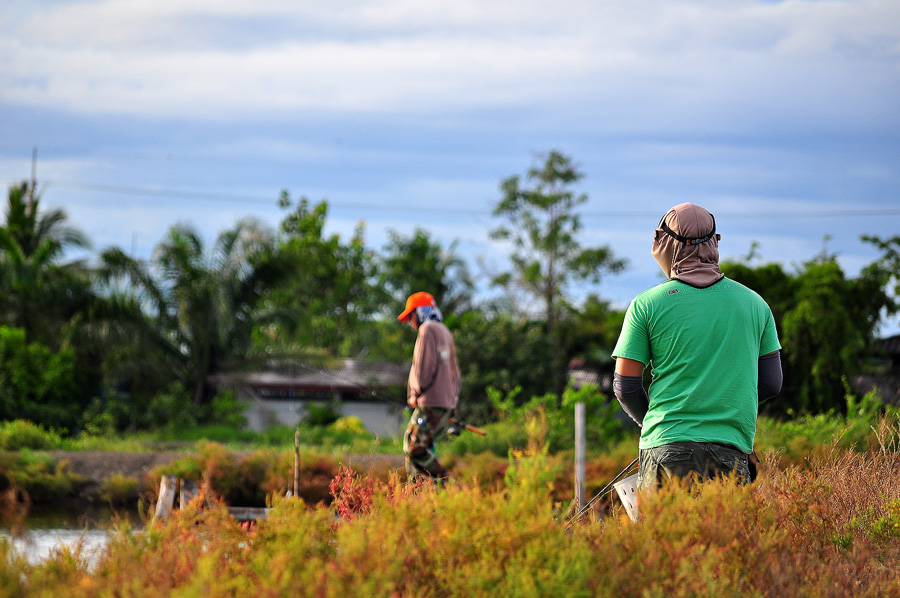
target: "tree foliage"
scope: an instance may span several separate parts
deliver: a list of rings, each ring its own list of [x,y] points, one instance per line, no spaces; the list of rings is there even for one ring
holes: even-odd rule
[[[285,190],[281,195],[280,206],[288,211],[281,223],[281,236],[277,250],[278,260],[285,272],[285,279],[271,294],[270,305],[280,313],[282,324],[270,329],[270,337],[262,341],[279,352],[314,347],[329,355],[352,354],[365,349],[366,329],[372,317],[385,303],[385,294],[373,284],[376,268],[373,252],[365,246],[364,227],[359,223],[348,243],[343,243],[338,234],[325,235],[325,228],[328,206],[324,200],[312,206],[305,196],[294,204]]]
[[[38,342],[27,342],[24,330],[0,325],[0,421],[26,419],[50,427],[70,427],[78,424],[82,406],[74,400],[79,396],[75,370],[75,354],[70,348],[56,352]]]
[[[469,415],[483,420],[492,415],[488,396],[488,388],[494,388],[505,394],[511,392],[518,387],[523,401],[534,395],[543,395],[546,391],[550,369],[545,357],[546,338],[543,323],[539,321],[523,320],[507,314],[488,314],[482,311],[472,310],[448,322],[454,335],[460,367],[463,372],[460,407]]]
[[[446,249],[432,239],[427,231],[417,228],[412,236],[406,237],[393,230],[388,231],[389,241],[383,249],[380,265],[379,279],[381,286],[396,300],[403,301],[414,292],[423,291],[430,292],[443,312],[460,314],[470,308],[474,284],[465,262],[455,252],[457,244],[453,243]]]
[[[553,150],[543,157],[543,162],[529,169],[524,184],[519,176],[508,177],[501,184],[502,197],[493,210],[493,215],[506,221],[490,233],[492,239],[512,242],[512,271],[494,277],[493,283],[504,288],[514,304],[523,295],[536,299],[542,307],[547,341],[543,355],[552,366],[550,374],[550,389],[560,394],[565,385],[566,345],[558,326],[568,307],[568,295],[572,281],[588,280],[595,284],[599,283],[603,273],[613,273],[624,269],[625,261],[616,258],[608,246],[583,247],[577,237],[582,225],[576,208],[587,201],[587,195],[575,193],[571,187],[584,177],[569,157]]]
[[[327,231],[328,202],[294,201],[283,191],[279,204],[285,211],[277,233],[250,219],[240,220],[208,246],[192,224],[175,224],[157,244],[150,260],[140,260],[113,246],[100,253],[95,267],[70,255],[90,249],[86,236],[67,225],[63,210],[40,211],[41,195],[27,182],[10,187],[5,220],[0,235],[0,419],[33,418],[46,425],[79,428],[166,427],[167,421],[200,422],[213,410],[209,374],[262,364],[273,357],[368,357],[408,362],[416,333],[395,318],[407,295],[422,289],[434,294],[453,332],[463,376],[462,401],[463,416],[485,421],[495,415],[489,397],[500,394],[521,405],[533,397],[562,397],[568,363],[575,357],[594,369],[606,370],[624,316],[596,291],[578,304],[573,299],[576,282],[599,284],[602,276],[625,267],[607,246],[583,247],[578,210],[588,199],[572,190],[583,176],[568,156],[550,151],[523,176],[505,178],[493,215],[503,221],[490,236],[509,245],[510,268],[491,280],[505,290],[506,302],[473,303],[475,283],[454,242],[444,248],[422,227],[407,236],[392,230],[380,252],[367,247],[361,222],[348,240]],[[900,238],[862,237],[881,254],[855,276],[846,276],[835,255],[821,254],[789,271],[779,264],[750,265],[748,261],[721,264],[725,274],[762,294],[772,308],[782,343],[785,383],[780,397],[766,406],[776,413],[818,413],[845,409],[843,377],[864,371],[877,343],[878,326],[897,311],[900,294]]]
[[[118,352],[111,360],[113,377],[127,380],[132,388],[135,382],[149,385],[156,391],[167,389],[172,380],[180,381],[198,406],[210,399],[207,376],[248,356],[252,345],[252,330],[266,320],[267,314],[259,309],[263,299],[281,274],[272,260],[273,235],[259,222],[246,218],[219,235],[213,247],[207,249],[195,228],[186,224],[176,224],[156,247],[150,263],[132,258],[118,248],[107,249],[101,255],[101,270],[112,308],[107,309],[105,321],[98,321],[95,330],[117,346]]]
[[[881,252],[880,257],[866,269],[874,280],[883,280],[892,296],[885,308],[885,315],[895,315],[900,307],[898,303],[900,299],[900,235],[896,235],[889,238],[882,238],[877,236],[863,235],[861,240],[874,246]]]
[[[777,403],[782,411],[793,410],[813,413],[843,409],[845,389],[841,378],[863,370],[866,357],[872,353],[881,312],[894,304],[886,293],[887,271],[876,264],[863,269],[856,278],[847,278],[834,255],[823,253],[804,264],[794,273],[785,272],[781,266],[772,263],[754,269],[745,264],[723,263],[722,268],[727,275],[759,293],[769,304],[773,312],[783,348],[784,385]]]
[[[27,182],[9,188],[5,222],[0,231],[0,322],[22,329],[29,340],[39,341],[49,345],[60,346],[67,338],[59,332],[65,331],[72,318],[90,302],[90,281],[86,267],[81,260],[65,261],[66,250],[89,248],[88,240],[82,233],[66,224],[67,216],[63,210],[40,211],[41,195]]]

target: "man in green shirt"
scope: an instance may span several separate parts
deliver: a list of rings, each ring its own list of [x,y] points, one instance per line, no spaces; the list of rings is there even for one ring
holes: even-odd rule
[[[666,281],[638,295],[630,304],[613,355],[616,359],[614,393],[626,412],[641,426],[639,489],[654,488],[671,477],[706,479],[735,472],[742,481],[751,481],[748,455],[753,451],[758,401],[777,395],[782,383],[779,343],[771,310],[758,294],[723,275],[719,268],[718,239],[713,215],[700,206],[684,202],[665,214],[656,229],[651,252],[667,277]],[[643,370],[650,365],[652,378],[648,394],[642,386]]]

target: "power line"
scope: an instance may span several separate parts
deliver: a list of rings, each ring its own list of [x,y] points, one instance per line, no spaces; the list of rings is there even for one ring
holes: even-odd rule
[[[191,199],[203,201],[224,201],[236,203],[273,205],[277,203],[277,198],[237,194],[215,193],[174,189],[153,189],[94,183],[83,183],[52,180],[45,182],[45,187],[52,187],[112,194],[163,198],[168,199]],[[861,208],[863,209],[795,210],[762,212],[717,211],[716,216],[732,219],[837,218],[891,216],[900,215],[900,208]],[[608,219],[652,219],[659,216],[658,212],[618,210],[585,210],[578,213],[582,216],[601,216]],[[403,205],[369,204],[326,200],[330,208],[337,209],[363,210],[393,212],[405,212],[413,208]],[[417,212],[456,214],[491,215],[492,210],[488,208],[478,209],[468,209],[448,207],[419,206],[414,207]]]
[[[238,203],[246,203],[275,205],[278,198],[264,198],[245,195],[176,190],[149,189],[88,183],[76,183],[57,181],[49,181],[45,185],[63,188],[129,195],[158,197],[170,199],[194,199],[206,201],[226,201]],[[330,208],[385,211],[409,211],[412,206],[393,205],[363,204],[343,202],[336,202],[325,199]],[[422,206],[416,206],[415,210],[419,212],[442,213],[454,214],[480,212],[479,210],[467,210]]]
[[[148,189],[122,186],[87,183],[77,183],[61,181],[50,181],[45,184],[49,187],[53,187],[127,195],[158,197],[172,199],[195,199],[209,201],[230,201],[244,203],[258,203],[275,204],[278,199],[257,197],[235,194],[212,193],[197,191],[169,190],[161,189]]]

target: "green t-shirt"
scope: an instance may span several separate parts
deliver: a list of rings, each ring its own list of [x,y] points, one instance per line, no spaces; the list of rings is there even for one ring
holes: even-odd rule
[[[651,366],[652,382],[649,388],[649,408],[643,422],[639,448],[644,449],[680,441],[728,443],[747,453],[752,450],[756,427],[757,409],[758,357],[781,349],[770,308],[758,294],[734,281],[724,278],[711,286],[700,289],[676,280],[668,280],[638,295],[629,306],[613,356],[635,360]]]

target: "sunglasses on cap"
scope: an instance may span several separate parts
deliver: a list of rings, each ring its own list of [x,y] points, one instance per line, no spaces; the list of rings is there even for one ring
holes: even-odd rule
[[[673,212],[669,212],[662,217],[654,234],[654,240],[658,240],[661,232],[670,236],[681,243],[689,246],[701,244],[710,241],[714,236],[717,241],[721,240],[721,235],[716,233],[715,217],[711,213],[710,216],[713,221],[713,226],[712,231],[708,234],[700,237],[692,238],[686,237],[674,232],[665,222],[666,217]]]

